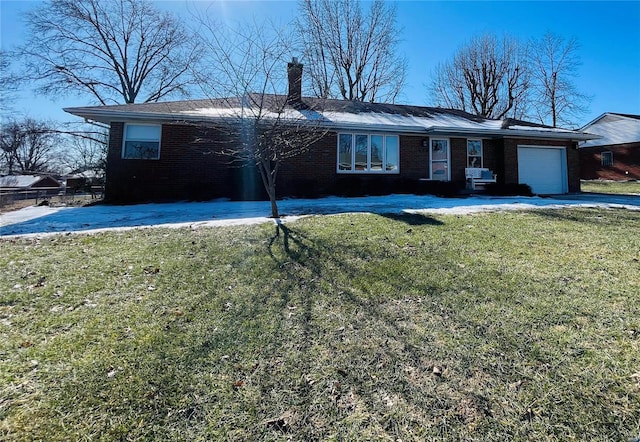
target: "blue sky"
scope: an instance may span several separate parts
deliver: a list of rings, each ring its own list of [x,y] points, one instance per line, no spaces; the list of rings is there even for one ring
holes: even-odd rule
[[[456,50],[476,35],[486,32],[493,32],[499,35],[506,33],[522,39],[541,36],[549,31],[567,38],[575,37],[579,40],[582,63],[576,84],[581,91],[593,97],[589,111],[579,123],[585,124],[605,112],[640,114],[640,1],[607,2],[589,1],[554,2],[550,1],[511,1],[507,2],[487,1],[398,1],[398,24],[402,30],[402,42],[397,50],[408,60],[407,84],[401,101],[419,105],[429,104],[426,85],[436,65],[451,58]],[[226,1],[213,2],[212,10],[221,18],[235,23],[254,18],[271,18],[279,22],[286,23],[294,18],[297,10],[297,1]],[[55,99],[35,96],[32,91],[23,90],[13,110],[35,117],[69,121],[75,118],[61,111],[62,107],[95,104],[72,96]],[[0,47],[10,49],[26,37],[20,13],[36,6],[40,2],[0,0]],[[158,1],[160,7],[183,13],[190,6],[204,7],[208,1]]]

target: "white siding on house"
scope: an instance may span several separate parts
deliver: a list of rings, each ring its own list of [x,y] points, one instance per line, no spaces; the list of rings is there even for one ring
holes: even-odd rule
[[[585,147],[604,146],[629,143],[640,142],[640,119],[614,114],[606,114],[595,121],[586,125],[582,130],[589,133],[602,136],[604,138],[587,141],[580,143],[580,148]]]

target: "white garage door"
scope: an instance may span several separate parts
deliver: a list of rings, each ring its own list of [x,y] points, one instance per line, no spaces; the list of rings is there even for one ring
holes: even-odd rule
[[[519,183],[530,185],[534,194],[558,194],[567,192],[567,181],[565,148],[554,148],[523,146],[518,146],[518,169]]]

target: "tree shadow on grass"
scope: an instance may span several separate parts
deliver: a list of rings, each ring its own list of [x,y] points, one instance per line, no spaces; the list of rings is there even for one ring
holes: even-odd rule
[[[383,217],[395,221],[400,221],[412,226],[416,226],[429,225],[434,226],[443,225],[443,222],[427,215],[418,213],[403,213],[397,214],[399,213],[384,213],[379,215]]]
[[[311,285],[314,290],[304,290],[305,299],[295,300],[282,293],[289,303],[303,302],[305,313],[297,318],[303,322],[299,336],[290,336],[301,343],[296,362],[304,373],[315,373],[316,382],[296,391],[294,410],[306,417],[294,425],[294,430],[308,439],[321,438],[334,431],[342,423],[357,416],[369,419],[360,438],[367,439],[367,431],[378,431],[377,436],[405,437],[418,429],[429,435],[448,427],[457,438],[471,424],[489,428],[497,423],[494,413],[501,413],[500,407],[495,405],[501,395],[488,388],[492,381],[522,380],[521,366],[505,363],[510,351],[521,355],[529,342],[526,333],[506,334],[499,327],[495,330],[483,329],[481,324],[468,323],[468,315],[457,311],[450,285],[429,279],[419,281],[403,278],[399,272],[390,272],[383,281],[367,281],[385,274],[378,272],[367,273],[371,267],[385,268],[393,260],[402,260],[403,244],[411,236],[396,231],[389,235],[389,248],[371,247],[371,242],[356,233],[356,241],[338,239],[293,226],[279,226],[268,245],[270,255],[282,270],[282,279],[297,278],[300,283]],[[424,273],[435,270],[449,261],[446,250],[429,250],[434,254],[442,254],[424,262]],[[322,409],[334,418],[323,427],[313,427]],[[519,414],[524,403],[516,401],[509,418]],[[532,358],[534,364],[552,355],[543,353]],[[300,269],[308,270],[309,280],[300,279]],[[481,343],[487,350],[467,351]],[[323,315],[337,317],[340,321],[328,321]],[[406,218],[384,217],[404,223]],[[349,440],[350,434],[338,432],[339,436]],[[510,398],[514,396],[507,392],[504,397]],[[318,346],[324,354],[318,356]]]
[[[611,218],[615,218],[617,222],[625,222],[636,223],[640,217],[640,212],[626,209],[608,209],[604,211],[600,208],[576,208],[572,209],[552,209],[536,210],[531,212],[536,216],[553,221],[567,221],[586,224],[601,224],[604,222],[611,222]]]
[[[294,440],[323,440],[333,434],[337,440],[410,438],[414,434],[432,435],[449,429],[454,440],[471,424],[479,424],[478,440],[484,424],[491,425],[491,399],[469,383],[488,374],[482,358],[493,355],[486,350],[467,352],[454,345],[473,347],[478,341],[468,335],[481,330],[466,322],[449,298],[455,296],[446,280],[422,279],[403,274],[405,257],[418,255],[420,271],[426,274],[452,264],[446,250],[434,244],[422,244],[401,227],[407,218],[386,217],[380,237],[387,240],[383,247],[373,247],[374,243],[366,238],[368,225],[354,232],[305,230],[304,225],[277,225],[275,232],[260,230],[242,250],[249,265],[234,269],[237,259],[228,264],[229,277],[210,278],[202,272],[203,287],[191,287],[178,299],[179,311],[168,297],[145,327],[132,327],[141,337],[124,338],[93,365],[76,369],[78,382],[65,383],[66,400],[55,411],[93,407],[109,419],[92,426],[106,438],[175,439],[179,431],[183,440],[261,440],[282,438],[286,432]],[[500,365],[500,379],[518,379],[511,365]],[[485,343],[490,348],[500,349],[500,339],[490,335]],[[427,222],[421,230],[448,233]],[[209,252],[200,264],[204,269],[215,254]],[[442,372],[434,375],[436,364]],[[179,251],[186,256],[188,247]]]
[[[335,330],[327,330],[327,320],[320,317],[314,296],[307,296],[302,300],[303,308],[301,335],[297,337],[301,343],[298,364],[305,373],[313,373],[318,363],[314,356],[319,344],[323,347],[323,351],[331,354],[322,373],[326,387],[324,392],[318,390],[317,385],[309,386],[297,397],[299,408],[309,420],[298,423],[298,428],[308,426],[302,430],[307,438],[317,438],[327,433],[314,433],[312,422],[317,413],[319,397],[323,394],[331,399],[323,405],[332,408],[331,414],[348,418],[357,400],[365,413],[375,417],[388,435],[400,436],[404,433],[398,429],[394,415],[385,408],[379,389],[386,390],[385,394],[398,398],[419,416],[417,422],[430,421],[429,412],[437,403],[448,409],[455,406],[436,393],[434,378],[431,392],[429,387],[410,385],[404,376],[394,377],[408,367],[429,371],[433,367],[425,367],[425,362],[436,356],[428,346],[418,346],[408,335],[393,306],[416,291],[422,293],[429,308],[440,309],[438,300],[442,295],[442,287],[409,281],[391,273],[385,281],[390,293],[378,293],[354,282],[362,278],[363,269],[357,262],[366,262],[375,266],[388,256],[386,250],[372,251],[366,243],[339,242],[317,236],[311,237],[298,229],[279,224],[268,245],[269,253],[283,273],[283,280],[299,278],[300,268],[308,269],[311,279],[301,283],[313,285],[318,290],[307,290],[307,293],[324,293],[322,303],[327,304],[327,298],[334,299],[338,305],[335,313],[330,309],[325,312],[329,315],[352,312],[347,323]],[[387,216],[387,218],[413,225],[439,225],[443,223],[420,215]],[[377,372],[376,365],[389,365],[390,369]],[[324,333],[324,342],[314,342],[313,338]],[[282,293],[283,302],[290,303],[289,293]],[[346,343],[351,339],[359,340],[364,338],[364,342]],[[370,376],[371,372],[379,379],[372,383]]]

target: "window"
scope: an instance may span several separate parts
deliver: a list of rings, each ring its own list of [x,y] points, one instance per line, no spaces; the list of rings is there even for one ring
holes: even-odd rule
[[[377,134],[373,135],[363,134],[340,133],[338,136],[338,172],[381,173],[399,173],[399,140],[398,136]]]
[[[160,153],[161,126],[155,125],[140,125],[126,124],[125,131],[122,154],[122,159],[159,159]]]
[[[352,170],[352,142],[353,134],[339,134],[338,143],[338,170],[343,171]]]
[[[386,155],[385,164],[385,171],[388,172],[399,173],[399,138],[396,136],[385,136],[386,143],[386,147],[385,151]]]
[[[613,152],[609,151],[603,151],[601,154],[601,163],[603,167],[609,167],[613,166]]]
[[[483,168],[483,160],[482,141],[478,140],[469,139],[467,142],[467,168]]]
[[[369,151],[368,136],[366,135],[355,135],[355,170],[360,171],[366,171],[368,168]]]

